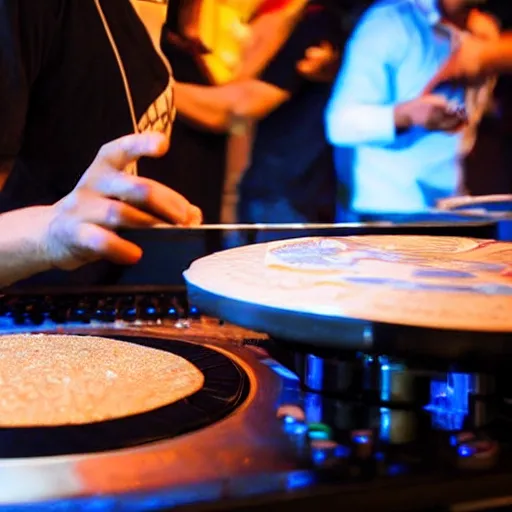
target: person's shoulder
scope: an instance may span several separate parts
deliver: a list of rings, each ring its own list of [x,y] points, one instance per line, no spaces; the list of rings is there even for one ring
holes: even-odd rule
[[[405,16],[409,12],[411,5],[410,0],[377,0],[363,12],[358,21],[353,35],[373,34],[381,39],[391,36],[394,41],[403,33]]]
[[[361,21],[377,21],[381,24],[385,24],[391,21],[395,21],[400,20],[403,15],[409,13],[411,9],[411,4],[410,0],[377,0],[366,10],[362,17]]]

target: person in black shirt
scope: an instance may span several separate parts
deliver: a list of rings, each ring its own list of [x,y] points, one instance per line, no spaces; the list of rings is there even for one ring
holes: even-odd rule
[[[157,130],[170,137],[174,112],[171,75],[168,63],[159,56],[145,28],[129,0],[0,0],[0,120],[0,167],[7,178],[0,199],[0,206],[4,211],[19,207],[54,203],[71,191],[102,145],[126,134]],[[159,160],[145,159],[131,166],[128,172],[149,176],[163,182],[170,171],[163,157]]]
[[[168,184],[202,207],[206,222],[217,223],[221,218],[221,197],[225,180],[225,170],[229,165],[227,161],[228,143],[227,127],[219,125],[219,120],[211,120],[211,115],[216,115],[209,101],[202,102],[198,96],[204,94],[217,104],[218,109],[225,108],[225,100],[215,85],[215,79],[203,59],[197,38],[190,40],[184,35],[194,31],[194,27],[179,22],[189,2],[174,1],[169,6],[168,17],[161,44],[172,63],[181,96],[177,95],[177,118],[173,132],[173,144],[170,151],[170,159],[179,163],[184,172],[173,174]],[[247,23],[245,29],[250,36],[242,45],[241,59],[233,67],[231,81],[245,81],[246,85],[261,74],[288,38],[300,17],[307,0],[264,0],[257,6],[256,11]],[[333,48],[323,43],[322,47],[301,48],[294,63],[286,63],[286,67],[295,66],[305,79],[321,81],[333,63],[338,64],[339,56]],[[243,5],[245,9],[259,4],[253,0]],[[230,28],[220,24],[216,33]],[[218,61],[224,55],[217,49]],[[226,180],[232,181],[232,169]],[[228,92],[233,89],[229,87],[221,90]],[[336,73],[331,71],[329,81]],[[192,84],[203,87],[191,88]],[[230,146],[230,150],[237,150]]]
[[[178,112],[213,131],[226,131],[248,119],[259,121],[253,147],[251,162],[242,179],[239,189],[239,221],[251,223],[268,222],[333,222],[335,213],[336,180],[331,151],[325,137],[323,122],[324,109],[330,94],[331,83],[308,81],[297,67],[308,48],[328,43],[335,48],[340,48],[343,37],[335,16],[321,4],[311,2],[303,13],[302,18],[278,52],[257,78],[238,81],[217,87],[205,87],[176,82],[176,99]]]

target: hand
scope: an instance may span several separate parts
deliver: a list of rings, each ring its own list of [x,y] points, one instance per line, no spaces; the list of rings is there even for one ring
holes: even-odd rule
[[[445,97],[437,95],[425,95],[409,102],[398,105],[395,109],[395,123],[398,128],[409,128],[413,126],[420,126],[432,131],[439,131],[454,132],[461,128],[466,121],[466,117],[465,112],[455,108],[451,105]]]
[[[424,94],[430,94],[438,87],[446,83],[457,83],[463,85],[479,85],[492,73],[485,70],[485,54],[500,40],[500,28],[495,18],[476,9],[472,9],[468,19],[468,30],[473,35],[465,38],[425,89]]]
[[[340,54],[328,42],[324,42],[319,46],[308,48],[303,59],[297,63],[297,70],[306,78],[312,81],[323,82],[331,82],[335,79],[340,63]]]
[[[431,94],[435,89],[444,84],[448,83],[478,85],[486,78],[483,63],[483,55],[488,45],[493,44],[476,38],[467,38],[462,42],[460,46],[448,59],[424,90],[425,95]]]
[[[113,230],[123,227],[148,227],[162,221],[154,216],[182,225],[196,225],[201,223],[202,217],[200,210],[176,192],[150,179],[125,174],[122,170],[142,156],[160,157],[168,150],[168,140],[162,135],[154,132],[138,135],[131,135],[112,142],[103,147],[74,190],[60,201],[46,210],[49,217],[41,234],[42,251],[53,267],[70,270],[99,259],[106,259],[119,264],[133,264],[140,259],[142,252],[140,248],[116,235]]]

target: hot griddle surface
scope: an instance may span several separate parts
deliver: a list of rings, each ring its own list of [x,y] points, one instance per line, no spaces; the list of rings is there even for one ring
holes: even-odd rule
[[[454,255],[432,254],[412,269],[409,277],[399,268],[396,275],[368,275],[358,269],[348,271],[347,289],[341,286],[338,298],[336,285],[331,286],[330,297],[317,293],[323,287],[310,284],[327,279],[321,273],[316,275],[285,270],[281,272],[266,267],[265,258],[269,245],[265,244],[231,250],[198,260],[185,275],[191,300],[203,311],[238,325],[266,333],[278,340],[343,350],[376,350],[380,352],[437,356],[452,360],[463,357],[478,358],[486,354],[494,356],[512,355],[512,333],[509,327],[510,317],[506,311],[512,289],[502,274],[506,269],[512,245],[474,240]],[[375,257],[372,246],[377,240],[371,237],[339,238],[343,241],[368,244],[368,253],[361,258],[367,261]],[[406,250],[407,265],[422,254],[416,250]],[[415,245],[422,251],[422,239],[416,239]],[[389,243],[396,241],[397,237],[389,237]],[[446,244],[444,237],[438,244]]]

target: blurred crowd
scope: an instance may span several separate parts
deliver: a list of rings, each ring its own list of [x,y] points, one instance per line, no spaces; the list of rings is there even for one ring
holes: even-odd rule
[[[435,208],[439,201],[451,196],[508,193],[512,184],[507,171],[510,105],[507,80],[491,78],[475,87],[440,86],[427,94],[425,89],[442,64],[466,36],[494,40],[508,23],[506,4],[471,0],[299,0],[235,1],[217,2],[217,19],[211,1],[196,2],[171,2],[161,44],[174,68],[178,114],[173,139],[175,179],[171,184],[202,207],[207,222],[279,223],[292,222],[326,222],[359,220],[375,214],[413,213]],[[249,10],[235,23],[221,23],[226,5],[234,10]],[[207,32],[218,21],[215,38]]]

